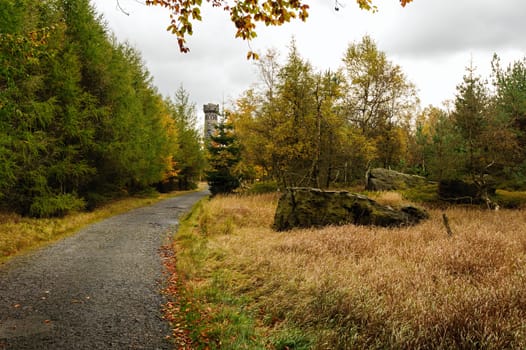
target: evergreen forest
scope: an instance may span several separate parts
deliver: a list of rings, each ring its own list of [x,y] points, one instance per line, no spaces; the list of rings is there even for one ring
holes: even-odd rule
[[[152,84],[152,79],[136,49],[125,43],[119,43],[106,27],[103,19],[97,15],[88,0],[65,0],[23,1],[5,0],[0,3],[0,209],[37,217],[61,216],[73,210],[91,209],[114,198],[151,190],[154,186],[161,190],[186,189],[194,188],[204,165],[199,136],[195,128],[195,106],[189,102],[188,93],[181,87],[172,99],[161,96]]]

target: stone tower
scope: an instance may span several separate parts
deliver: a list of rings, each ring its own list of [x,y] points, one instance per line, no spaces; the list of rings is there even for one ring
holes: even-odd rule
[[[216,125],[218,124],[219,106],[218,104],[214,104],[210,103],[204,105],[203,108],[205,114],[205,118],[204,131],[205,140],[208,139],[215,129]]]

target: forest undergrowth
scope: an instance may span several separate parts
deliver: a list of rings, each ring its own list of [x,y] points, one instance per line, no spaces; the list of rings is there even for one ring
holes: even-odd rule
[[[367,349],[390,348],[404,349],[469,348],[499,349],[506,348],[526,348],[526,326],[523,321],[526,316],[526,221],[523,210],[488,211],[469,207],[442,209],[429,209],[431,219],[417,226],[401,228],[370,228],[351,225],[318,229],[304,229],[278,233],[270,229],[278,196],[267,194],[248,196],[219,196],[201,204],[183,226],[174,243],[179,296],[177,310],[168,308],[178,332],[185,332],[192,340],[192,348],[251,349]],[[395,194],[388,193],[377,198],[391,204],[403,199]],[[443,212],[449,219],[454,236],[448,236],[442,222]]]

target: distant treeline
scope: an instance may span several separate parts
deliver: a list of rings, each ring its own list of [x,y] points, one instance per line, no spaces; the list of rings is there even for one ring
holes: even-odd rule
[[[87,0],[69,0],[23,1],[5,0],[0,2],[0,209],[40,217],[62,215],[71,210],[94,206],[114,197],[147,189],[154,185],[164,189],[192,188],[200,175],[204,163],[197,133],[194,128],[195,108],[188,101],[188,94],[181,88],[173,100],[163,98],[156,90],[138,52],[127,44],[118,43],[108,31]]]
[[[391,62],[370,37],[366,36],[361,41],[350,44],[342,57],[342,66],[336,70],[317,71],[299,53],[293,41],[283,63],[277,50],[269,50],[258,62],[260,81],[256,88],[247,91],[237,101],[229,116],[242,150],[241,162],[237,169],[246,177],[274,180],[280,187],[289,186],[343,187],[363,182],[365,171],[371,167],[383,167],[426,176],[432,180],[462,179],[477,183],[484,187],[487,181],[497,181],[500,186],[517,189],[526,186],[526,59],[520,60],[503,68],[497,55],[493,58],[491,79],[480,78],[472,64],[467,68],[464,77],[460,77],[455,97],[442,108],[431,106],[421,109],[415,86],[408,80],[401,67]]]

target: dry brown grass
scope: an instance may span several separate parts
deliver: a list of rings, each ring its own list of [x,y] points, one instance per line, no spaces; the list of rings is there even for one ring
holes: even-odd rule
[[[415,227],[394,229],[357,227],[353,225],[277,233],[271,229],[277,197],[269,195],[246,197],[217,197],[208,203],[199,227],[207,234],[208,261],[203,269],[210,271],[223,271],[228,280],[223,286],[233,293],[251,298],[253,308],[269,333],[288,328],[298,329],[315,340],[310,347],[320,349],[380,348],[481,348],[494,349],[509,348],[526,349],[526,212],[505,210],[492,212],[475,209],[450,209],[446,211],[454,233],[453,237],[448,237],[441,221],[441,211],[430,209],[431,219]]]
[[[393,207],[401,206],[402,205],[410,203],[405,200],[401,194],[397,192],[393,191],[384,191],[382,192],[376,192],[368,193],[368,196],[376,201],[381,204]]]

